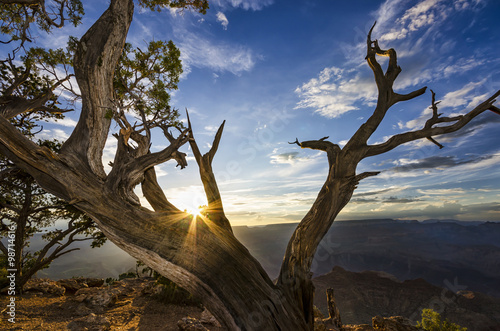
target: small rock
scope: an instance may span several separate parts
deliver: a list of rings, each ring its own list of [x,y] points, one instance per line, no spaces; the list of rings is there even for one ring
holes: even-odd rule
[[[205,308],[201,315],[200,320],[201,323],[206,324],[212,325],[217,327],[221,327],[221,325],[215,317]]]
[[[142,288],[141,293],[141,294],[146,295],[154,294],[154,290],[156,286],[155,282],[149,282]]]
[[[65,288],[61,286],[56,282],[49,279],[39,279],[35,278],[28,281],[24,287],[24,291],[35,291],[58,296],[63,296],[65,293]]]
[[[79,318],[71,322],[67,325],[67,329],[71,331],[106,331],[110,330],[111,326],[109,319],[103,316],[99,316],[93,313],[85,317]]]
[[[103,286],[104,282],[104,280],[103,279],[93,278],[78,277],[76,278],[66,279],[62,279],[57,281],[57,284],[65,288],[67,292],[74,293],[83,288],[94,287],[99,287]]]
[[[374,329],[371,325],[365,324],[362,324],[358,325],[343,325],[342,327],[342,331],[374,331]]]
[[[184,331],[210,331],[205,327],[204,327],[202,323],[198,320],[194,318],[189,317],[185,317],[178,321],[177,324],[179,330]]]
[[[83,288],[79,290],[75,293],[75,300],[80,302],[84,302],[92,306],[101,307],[108,307],[112,306],[116,302],[118,298],[118,294],[112,289],[101,287],[94,288]]]
[[[82,282],[84,282],[89,287],[100,287],[104,285],[104,279],[96,278],[81,278]]]
[[[57,281],[58,282],[56,283],[65,288],[66,292],[69,292],[74,293],[81,289],[82,288],[86,288],[89,286],[85,283],[80,282],[76,279],[64,279]]]
[[[76,315],[81,316],[86,316],[92,313],[92,310],[85,306],[85,304],[81,303],[83,304],[79,304],[75,310]]]
[[[475,296],[474,292],[470,291],[467,291],[464,290],[457,292],[457,294],[462,296],[463,297],[467,299],[474,299],[475,297]]]

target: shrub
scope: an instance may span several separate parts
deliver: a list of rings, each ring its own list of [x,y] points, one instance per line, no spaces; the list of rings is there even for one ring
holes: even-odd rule
[[[131,278],[137,278],[137,276],[135,272],[125,272],[127,273],[123,273],[118,276],[119,277],[118,280],[126,279]]]
[[[459,325],[452,323],[447,320],[442,320],[440,314],[431,309],[423,309],[422,314],[422,321],[417,323],[417,327],[421,328],[428,331],[467,331],[467,328],[459,326]]]
[[[179,286],[167,278],[155,272],[154,273],[154,278],[156,279],[156,283],[162,286],[162,288],[160,292],[154,295],[155,299],[163,303],[178,304],[178,305],[201,306],[201,301],[195,297],[185,289]]]

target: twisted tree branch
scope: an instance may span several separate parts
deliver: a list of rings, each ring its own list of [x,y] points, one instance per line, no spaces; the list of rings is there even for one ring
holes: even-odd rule
[[[454,132],[462,128],[474,118],[487,110],[491,110],[497,108],[493,104],[498,96],[500,95],[500,90],[499,90],[486,100],[464,115],[453,117],[445,117],[441,118],[437,111],[437,106],[438,102],[435,102],[434,92],[433,95],[433,99],[431,108],[433,109],[433,115],[426,123],[423,129],[408,132],[395,135],[390,138],[384,143],[368,146],[365,156],[366,157],[382,154],[391,150],[405,143],[424,138],[428,139],[442,148],[442,145],[436,141],[431,137]],[[435,124],[440,123],[446,123],[448,122],[454,122],[453,124],[442,126],[434,127]]]
[[[371,28],[367,36],[367,53],[366,60],[373,72],[378,90],[378,98],[376,107],[369,119],[363,124],[360,127],[347,143],[344,149],[357,150],[366,146],[368,140],[378,127],[384,118],[389,108],[398,102],[412,99],[421,95],[426,92],[426,87],[417,90],[406,94],[398,94],[393,91],[393,85],[395,81],[402,69],[398,64],[396,51],[393,49],[384,50],[380,48],[377,40],[371,40],[373,30],[376,24],[376,21]],[[388,67],[385,73],[375,57],[378,56],[389,56],[389,62]]]

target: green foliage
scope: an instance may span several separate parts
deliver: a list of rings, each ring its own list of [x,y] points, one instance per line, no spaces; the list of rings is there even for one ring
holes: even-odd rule
[[[105,279],[105,283],[108,285],[112,285],[115,282],[119,280],[111,277],[109,277]]]
[[[178,88],[179,78],[183,71],[180,56],[180,51],[172,41],[152,41],[147,45],[147,49],[144,51],[139,48],[132,49],[132,45],[127,43],[124,48],[123,53],[117,66],[115,73],[114,83],[115,95],[119,108],[123,112],[132,112],[140,116],[143,121],[143,117],[162,118],[174,125],[179,124],[176,121],[179,115],[176,109],[171,109],[169,104],[170,98],[169,90],[174,90]]]
[[[137,276],[135,272],[125,272],[127,273],[123,273],[118,276],[118,280],[133,278],[136,278]]]
[[[2,40],[3,43],[8,43],[18,41],[22,44],[26,41],[32,42],[32,37],[33,24],[39,29],[45,32],[50,32],[53,27],[60,28],[68,21],[75,26],[81,23],[81,19],[84,14],[84,9],[81,0],[68,0],[66,1],[54,1],[48,2],[40,1],[35,4],[26,5],[16,4],[0,4],[0,31],[3,35],[8,36],[9,40]]]
[[[174,1],[168,0],[139,0],[139,5],[143,7],[151,10],[160,12],[161,10],[169,7],[182,9],[186,8],[194,10],[199,12],[205,14],[209,7],[208,0],[172,0]]]
[[[50,87],[54,85],[55,81],[46,76],[40,76],[36,70],[31,70],[31,66],[32,60],[25,58],[24,65],[20,66],[7,61],[0,62],[0,89],[2,96],[0,99],[5,102],[12,102],[20,99],[31,100],[42,98],[51,93]],[[44,109],[33,109],[22,114],[11,120],[11,123],[20,129],[27,136],[32,137],[35,129],[37,126],[36,122],[43,121],[48,121],[52,119],[63,119],[62,112],[49,112]],[[50,95],[47,99],[46,103],[47,107],[58,110],[59,103],[56,96]],[[19,82],[21,75],[26,77],[22,82]]]
[[[459,326],[459,325],[452,323],[447,320],[442,320],[440,314],[431,309],[423,309],[422,314],[422,321],[417,323],[417,327],[421,328],[428,331],[467,331],[467,328]]]
[[[7,268],[7,247],[0,242],[0,270],[17,269],[16,278],[16,287],[21,290],[26,281],[37,272],[49,267],[52,261],[65,254],[75,250],[70,246],[74,241],[91,240],[91,247],[99,247],[103,245],[106,239],[104,235],[97,227],[93,220],[79,210],[41,188],[31,176],[15,166],[4,156],[0,155],[0,236],[7,237],[10,226],[15,225],[15,266],[10,265]],[[61,149],[61,143],[55,140],[38,140],[37,144],[55,153]],[[31,122],[32,118],[27,117],[26,121],[19,121],[21,127],[30,138],[35,136],[31,128],[36,125]],[[44,246],[37,251],[29,250],[31,239],[37,234],[41,235]],[[5,276],[0,275],[0,286],[5,284],[6,280]]]
[[[28,106],[26,111],[11,119],[11,123],[32,139],[39,121],[48,121],[62,119],[67,110],[60,108],[61,102],[60,97],[52,92],[58,88],[66,91],[65,95],[70,97],[64,98],[65,103],[71,103],[79,97],[73,90],[68,80],[73,74],[69,73],[72,63],[72,52],[69,48],[65,49],[46,50],[42,48],[31,48],[22,58],[22,64],[15,64],[12,58],[0,62],[0,89],[1,93],[0,100],[1,104],[14,104],[18,102],[32,102],[32,107]]]

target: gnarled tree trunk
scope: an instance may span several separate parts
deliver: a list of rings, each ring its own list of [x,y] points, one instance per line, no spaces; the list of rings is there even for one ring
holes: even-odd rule
[[[495,108],[492,104],[498,93],[461,118],[454,119],[454,125],[433,127],[434,124],[449,121],[435,117],[421,130],[395,136],[380,145],[368,145],[367,141],[392,105],[400,101],[408,100],[424,93],[426,88],[404,95],[393,92],[392,85],[400,70],[394,50],[382,51],[368,34],[368,62],[374,72],[379,92],[379,99],[374,113],[359,129],[343,149],[324,139],[296,143],[301,147],[321,150],[327,153],[329,165],[328,177],[311,209],[297,227],[288,245],[277,284],[272,282],[259,263],[234,236],[224,212],[220,195],[212,169],[212,162],[222,134],[223,125],[217,132],[212,149],[202,156],[193,135],[191,125],[176,138],[166,134],[172,144],[162,151],[154,153],[149,152],[149,136],[133,139],[141,145],[134,150],[128,143],[132,133],[124,129],[119,131],[117,152],[110,174],[104,172],[101,157],[110,124],[106,111],[113,107],[113,73],[124,44],[133,13],[133,0],[112,0],[109,8],[80,41],[74,63],[76,76],[82,92],[82,113],[77,126],[59,154],[34,144],[9,124],[7,116],[0,116],[0,151],[33,176],[41,186],[57,196],[66,200],[92,217],[109,239],[131,255],[198,296],[224,327],[230,330],[313,330],[312,306],[314,290],[311,280],[310,268],[316,249],[338,214],[350,199],[359,181],[378,173],[371,172],[356,174],[356,166],[363,158],[385,152],[405,142],[457,130],[473,118],[486,110]],[[205,217],[196,217],[180,211],[166,199],[156,180],[153,166],[171,160],[176,160],[181,166],[185,165],[184,154],[177,150],[189,141],[198,164],[208,203]],[[154,211],[142,207],[132,188],[140,183]],[[376,60],[376,55],[390,56],[389,67],[385,74]]]

